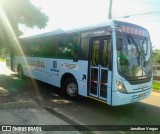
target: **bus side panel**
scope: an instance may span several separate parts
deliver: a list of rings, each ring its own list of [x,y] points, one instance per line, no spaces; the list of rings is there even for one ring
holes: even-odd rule
[[[87,96],[87,92],[88,88],[87,90],[88,84],[87,86],[88,74],[88,61],[79,61],[79,70],[77,76],[76,75],[78,85],[79,93],[79,95],[85,96],[86,97]]]
[[[60,62],[58,66],[59,66],[60,78],[61,81],[62,76],[66,73],[72,74],[75,78],[77,81],[79,92],[78,90],[79,95],[86,96],[87,96],[87,82],[88,76],[87,78],[88,72],[87,74],[88,70],[88,61],[84,61],[80,60],[77,62],[73,62],[73,60],[66,60],[62,59],[64,60],[59,60],[59,62]]]
[[[34,61],[29,61],[29,63],[30,65],[28,66],[32,67],[32,73],[34,78],[41,81],[46,82],[46,62],[47,62],[45,58],[36,58],[35,56]],[[34,63],[33,65],[31,64]]]
[[[62,76],[66,73],[72,74],[75,78],[77,81],[79,92],[78,90],[79,95],[86,96],[87,96],[87,88],[88,70],[88,61],[82,60],[76,61],[78,62],[73,62],[73,60],[58,59],[44,58],[29,57],[24,60],[21,56],[16,56],[16,68],[18,68],[18,65],[22,65],[24,74],[25,75],[30,77],[47,83],[58,87],[61,87],[61,80]]]
[[[28,57],[19,56],[15,56],[15,60],[14,64],[15,62],[14,67],[16,72],[18,72],[18,66],[21,65],[23,69],[23,74],[26,76],[33,78],[36,78],[34,76],[34,72],[35,66],[31,64],[31,61],[35,61],[35,58],[31,57],[26,58]]]
[[[46,58],[45,62],[44,65],[45,63],[46,77],[46,83],[48,83],[57,87],[60,87],[60,71],[61,73],[60,64],[60,60],[58,59],[54,59]]]

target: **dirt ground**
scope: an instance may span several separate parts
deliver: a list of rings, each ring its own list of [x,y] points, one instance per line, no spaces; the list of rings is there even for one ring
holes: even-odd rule
[[[28,88],[31,86],[30,81],[27,77],[24,82],[23,80],[22,80],[17,77],[18,76],[11,74],[13,75],[8,76],[0,75],[0,103],[4,103],[18,101],[28,101],[32,99],[30,98],[34,98],[34,94],[35,90],[31,91],[32,88]],[[26,81],[28,82],[25,82]]]
[[[5,62],[0,62],[0,103],[5,103],[17,101],[29,101],[38,96],[34,95],[36,94],[36,88],[37,87],[33,88],[33,83],[36,83],[36,81],[32,82],[34,81],[28,78],[20,79],[19,79],[17,74],[9,70],[6,66]]]
[[[49,102],[47,98],[50,97],[47,95],[53,94],[53,89],[56,92],[60,90],[56,90],[56,88],[52,86],[36,80],[32,79],[28,77],[23,77],[25,78],[21,79],[18,77],[17,73],[11,71],[10,69],[6,68],[6,66],[5,62],[0,62],[0,104],[4,103],[13,102],[27,101],[31,101],[33,100],[39,103],[39,104],[46,103],[44,105]],[[45,100],[46,101],[48,102],[45,103]],[[47,94],[46,96],[44,95]]]

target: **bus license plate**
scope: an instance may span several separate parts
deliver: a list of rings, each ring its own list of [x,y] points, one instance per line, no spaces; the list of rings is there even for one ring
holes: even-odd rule
[[[143,93],[139,94],[139,97],[143,97],[147,94],[146,93]]]

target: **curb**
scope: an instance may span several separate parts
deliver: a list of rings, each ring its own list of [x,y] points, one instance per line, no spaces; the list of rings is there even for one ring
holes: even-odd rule
[[[41,107],[47,110],[47,111],[53,114],[57,117],[58,117],[66,122],[71,125],[73,125],[73,126],[76,130],[77,131],[82,131],[80,130],[75,126],[82,126],[80,127],[84,129],[83,133],[84,132],[84,133],[84,134],[88,134],[88,133],[85,133],[86,132],[88,132],[89,130],[89,134],[99,134],[101,133],[94,131],[90,131],[90,128],[88,128],[88,127],[84,125],[79,122],[75,121],[74,120],[73,118],[69,117],[64,113],[53,108],[49,106],[43,106]]]
[[[41,107],[45,109],[51,113],[53,113],[57,116],[61,118],[68,123],[74,125],[83,125],[78,122],[76,122],[72,119],[74,118],[69,117],[63,112],[53,108],[49,106],[43,106]]]
[[[85,130],[89,131],[89,129],[80,123],[76,121],[74,121],[74,119],[69,117],[68,118],[66,114],[55,109],[49,106],[41,106],[49,112],[55,115],[63,120],[69,124],[77,126],[76,125],[78,126],[79,125],[83,127],[84,127]],[[92,132],[91,134],[93,134]]]
[[[153,93],[154,92],[160,93],[160,90],[156,90],[152,89]]]
[[[0,110],[6,109],[10,109],[23,108],[36,107],[40,106],[34,101],[22,101],[20,102],[14,102],[4,103],[0,104]]]

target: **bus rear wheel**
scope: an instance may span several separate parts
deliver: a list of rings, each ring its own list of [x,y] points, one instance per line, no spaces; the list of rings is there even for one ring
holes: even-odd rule
[[[64,88],[62,88],[66,91],[65,92],[69,98],[76,98],[78,95],[78,88],[76,80],[74,78],[70,78],[66,80],[64,84]]]
[[[21,80],[22,79],[24,75],[23,74],[23,69],[21,65],[19,65],[18,68],[18,76]]]

